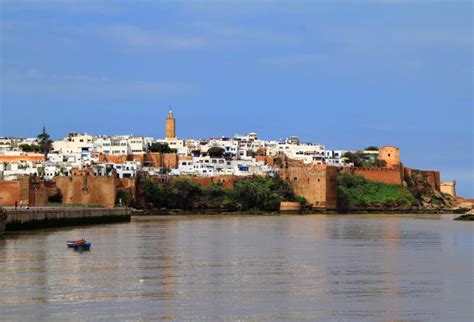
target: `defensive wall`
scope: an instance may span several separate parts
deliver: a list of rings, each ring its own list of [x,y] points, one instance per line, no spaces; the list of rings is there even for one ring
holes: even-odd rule
[[[66,205],[79,205],[100,206],[106,208],[112,208],[115,206],[116,190],[116,186],[119,185],[120,181],[114,177],[86,176],[61,176],[55,178],[56,185],[62,195],[62,203]]]
[[[7,222],[6,229],[7,231],[23,229],[53,227],[77,225],[126,221],[130,221],[130,217],[131,213],[130,209],[123,208],[107,209],[75,208],[51,208],[34,208],[18,210],[7,209]]]
[[[14,206],[16,201],[18,206],[22,205],[26,207],[27,205],[38,206],[43,206],[47,204],[48,200],[48,190],[43,181],[31,176],[24,176],[19,179],[10,181],[0,180],[0,206]]]
[[[128,157],[127,155],[115,155],[103,154],[99,154],[99,162],[104,163],[111,163],[122,164],[126,162]]]
[[[449,182],[445,182],[441,183],[440,188],[442,193],[447,194],[451,196],[456,198],[456,181],[451,181]]]
[[[225,189],[229,189],[229,190],[233,189],[235,182],[240,179],[240,180],[245,179],[241,177],[227,176],[220,176],[208,177],[186,176],[180,176],[179,178],[187,179],[194,183],[199,185],[203,187],[206,187],[212,184],[221,184]]]
[[[338,172],[336,167],[324,165],[305,165],[302,161],[292,160],[287,160],[284,179],[288,180],[291,184],[296,195],[303,197],[316,208],[325,209],[337,209],[337,190],[336,181]]]
[[[440,173],[439,171],[431,170],[421,170],[409,168],[404,168],[404,175],[407,176],[417,179],[416,178],[420,176],[424,179],[423,180],[430,184],[433,189],[437,191],[441,191]]]
[[[99,154],[99,162],[112,163],[122,164],[128,161],[136,161],[145,166],[158,167],[156,168],[163,167],[174,169],[178,168],[178,157],[176,153],[168,153],[148,152],[150,153],[140,154],[118,155],[111,155]]]
[[[392,146],[384,146],[379,149],[379,154],[378,159],[381,160],[385,161],[385,167],[390,168],[396,168],[400,167],[401,164],[400,159],[400,150],[398,147]]]
[[[154,167],[163,167],[167,168],[174,169],[178,168],[178,157],[176,153],[148,153],[144,155],[144,163],[142,164]]]
[[[361,176],[369,180],[389,184],[402,185],[403,183],[402,168],[380,168],[341,168],[340,173],[349,173],[355,175]]]
[[[301,211],[301,203],[299,202],[281,202],[280,205],[280,211],[283,212],[297,212]]]

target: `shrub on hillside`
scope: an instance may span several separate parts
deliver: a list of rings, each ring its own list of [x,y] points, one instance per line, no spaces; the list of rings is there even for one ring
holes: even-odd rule
[[[354,209],[370,207],[384,207],[388,208],[395,207],[408,207],[417,204],[417,201],[413,195],[403,186],[381,183],[367,180],[363,177],[345,173],[339,175],[337,181],[337,202],[339,210],[344,211],[349,211]]]

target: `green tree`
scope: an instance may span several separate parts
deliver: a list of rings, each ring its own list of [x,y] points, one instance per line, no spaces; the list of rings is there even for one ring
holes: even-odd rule
[[[171,173],[171,169],[167,167],[163,167],[159,169],[159,174],[165,175],[169,173],[170,171]]]
[[[337,176],[337,203],[339,211],[350,211],[356,209],[363,209],[369,207],[408,207],[417,204],[417,200],[409,191],[405,186],[388,184],[368,180],[363,177],[344,173]]]
[[[24,152],[41,152],[41,150],[40,146],[36,145],[24,144],[22,144],[18,147]]]
[[[53,142],[50,138],[50,136],[46,131],[46,129],[44,125],[43,127],[43,131],[37,136],[38,142],[40,149],[40,151],[44,154],[45,158],[46,160],[47,158],[47,154],[51,151]]]
[[[149,150],[150,152],[159,153],[175,153],[178,151],[175,149],[170,148],[168,144],[166,143],[153,143],[149,145]]]
[[[156,208],[162,208],[168,206],[167,202],[169,198],[170,193],[169,189],[162,187],[158,184],[155,183],[150,180],[146,180],[144,184],[144,197],[146,202],[152,205]]]
[[[132,196],[130,192],[126,190],[118,190],[116,196],[115,204],[130,207],[133,201],[133,200]]]
[[[194,204],[202,194],[202,190],[200,186],[186,179],[177,179],[171,181],[171,191],[168,204],[169,208],[184,209],[188,210],[192,209]]]
[[[364,149],[367,151],[377,151],[380,149],[376,146],[369,146]]]
[[[225,150],[224,148],[220,147],[212,147],[208,149],[208,153],[211,158],[219,158],[223,157]]]
[[[349,159],[350,162],[354,164],[355,167],[362,167],[363,165],[364,160],[363,159],[361,153],[357,152],[347,152],[342,156],[344,157],[348,159]]]

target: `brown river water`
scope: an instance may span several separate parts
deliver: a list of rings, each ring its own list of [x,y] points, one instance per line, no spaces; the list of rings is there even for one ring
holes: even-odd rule
[[[394,321],[474,321],[473,299],[474,295],[474,222],[453,222],[453,215],[374,215],[230,216],[197,216],[163,217],[157,220],[140,220],[129,223],[11,232],[0,237],[0,320],[40,321],[49,320],[220,320]],[[92,242],[92,251],[80,253],[66,248],[66,240],[82,237]]]

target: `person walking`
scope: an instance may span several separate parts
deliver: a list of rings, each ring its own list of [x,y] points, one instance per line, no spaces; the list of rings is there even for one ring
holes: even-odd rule
[[[18,201],[15,201],[14,205],[15,209],[16,211],[18,206]]]

